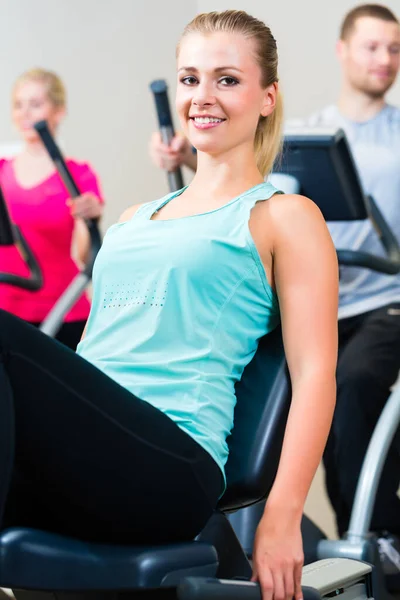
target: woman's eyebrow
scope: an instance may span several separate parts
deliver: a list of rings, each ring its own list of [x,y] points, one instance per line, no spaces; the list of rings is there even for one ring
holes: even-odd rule
[[[218,67],[214,69],[214,72],[221,72],[229,70],[233,70],[242,73],[243,71],[237,67],[233,66],[221,66],[223,67]],[[197,68],[190,66],[184,66],[179,69],[178,72],[182,71],[193,72],[197,72]]]

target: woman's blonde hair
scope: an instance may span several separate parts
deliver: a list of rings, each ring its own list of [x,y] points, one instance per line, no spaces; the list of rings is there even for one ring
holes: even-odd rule
[[[29,81],[36,81],[45,85],[48,97],[51,103],[57,108],[66,108],[66,89],[60,77],[54,72],[40,68],[32,68],[21,74],[16,80],[13,87],[13,94],[14,94],[18,86],[22,83]]]
[[[211,34],[218,32],[238,33],[255,41],[256,58],[261,70],[261,85],[264,89],[278,81],[278,56],[276,42],[269,28],[261,21],[240,10],[229,10],[221,12],[212,12],[199,14],[185,27],[181,40],[190,33]],[[258,169],[264,177],[271,171],[276,158],[280,152],[282,144],[283,110],[283,102],[281,93],[278,89],[275,110],[267,117],[260,116],[255,136],[254,144]],[[179,53],[179,44],[176,52]]]

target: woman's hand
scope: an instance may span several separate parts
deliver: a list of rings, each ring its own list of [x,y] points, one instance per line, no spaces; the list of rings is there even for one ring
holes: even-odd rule
[[[263,600],[302,600],[301,578],[304,559],[300,525],[301,517],[292,518],[282,510],[269,510],[268,504],[257,529],[253,552],[253,572],[252,581],[258,581],[261,587]]]
[[[103,213],[103,206],[100,202],[98,197],[92,193],[87,192],[73,199],[68,199],[67,204],[70,208],[71,214],[74,218],[89,219],[97,219],[101,217]]]

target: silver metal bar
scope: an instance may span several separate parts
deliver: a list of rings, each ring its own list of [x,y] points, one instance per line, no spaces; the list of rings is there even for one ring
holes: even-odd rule
[[[386,403],[374,431],[364,460],[357,487],[350,520],[349,531],[347,537],[348,541],[355,542],[367,535],[370,528],[371,519],[383,467],[390,447],[399,425],[400,419],[400,386],[396,386]]]
[[[169,186],[170,192],[176,191],[180,189],[184,186],[182,175],[180,168],[179,168],[174,171],[167,172]],[[164,144],[169,146],[174,136],[174,131],[172,126],[164,125],[160,127],[161,138]]]
[[[58,300],[40,326],[40,330],[44,333],[50,336],[55,336],[62,325],[64,317],[79,299],[90,282],[90,278],[85,273],[81,273],[76,276],[68,287]]]

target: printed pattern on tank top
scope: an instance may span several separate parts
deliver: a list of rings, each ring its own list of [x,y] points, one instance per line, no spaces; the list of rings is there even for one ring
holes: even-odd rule
[[[140,287],[137,283],[119,283],[115,284],[105,284],[102,294],[103,300],[103,309],[117,309],[139,305],[145,305],[151,308],[163,307],[166,299],[167,289],[162,290],[158,289]],[[158,281],[153,283],[157,285]]]

